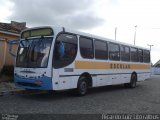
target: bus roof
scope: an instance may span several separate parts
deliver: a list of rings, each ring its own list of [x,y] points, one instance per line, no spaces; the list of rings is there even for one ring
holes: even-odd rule
[[[88,33],[77,31],[66,28],[65,27],[65,32],[73,33],[79,35],[89,37],[96,39],[98,39],[106,41],[115,43],[125,45],[127,46],[139,48],[149,50],[148,48],[143,47],[135,45],[130,44],[128,43],[120,42],[120,41],[107,38],[95,35]]]
[[[132,47],[134,47],[142,49],[149,50],[148,48],[142,47],[135,45],[130,44],[128,43],[120,42],[120,41],[107,38],[95,35],[88,33],[82,32],[75,30],[70,29],[68,28],[57,26],[42,26],[38,27],[28,28],[22,31],[21,33],[25,31],[34,29],[47,28],[52,28],[54,30],[58,30],[56,29],[60,30],[60,29],[65,31],[66,32],[72,33],[75,34],[82,36],[88,37],[92,38],[106,41],[115,43],[124,45]]]

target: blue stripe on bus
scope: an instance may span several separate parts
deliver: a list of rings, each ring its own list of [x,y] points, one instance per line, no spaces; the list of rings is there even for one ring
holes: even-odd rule
[[[24,78],[22,78],[16,75],[14,75],[14,81],[16,86],[19,87],[27,89],[31,89],[44,90],[53,90],[52,83],[52,78],[50,77],[44,76],[40,78],[36,79]],[[41,82],[42,84],[38,86],[37,84],[36,86],[36,82],[37,80]]]

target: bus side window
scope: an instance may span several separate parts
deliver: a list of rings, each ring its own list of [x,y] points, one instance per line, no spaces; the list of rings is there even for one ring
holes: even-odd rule
[[[56,68],[61,68],[66,66],[72,63],[76,57],[77,53],[77,47],[78,49],[77,45],[78,39],[77,41],[77,36],[72,34],[66,33],[63,33],[59,34],[56,40],[55,44],[53,59],[53,67]]]
[[[108,59],[108,49],[107,42],[99,40],[95,40],[94,42],[95,48],[95,58],[98,59]]]
[[[55,52],[57,59],[61,59],[65,54],[64,42],[63,44],[60,40],[60,42],[57,42],[56,45],[56,54]]]
[[[121,47],[121,60],[124,61],[130,61],[130,47],[122,45],[121,45],[120,49]]]
[[[93,40],[91,38],[81,37],[80,38],[80,52],[82,57],[85,58],[91,59],[94,58],[94,54],[93,45]]]
[[[139,62],[143,62],[143,50],[141,49],[139,49]]]
[[[120,59],[120,48],[119,44],[113,43],[109,43],[109,59],[112,60],[119,61]]]
[[[149,63],[150,61],[150,51],[148,50],[144,50],[144,61],[145,63]]]
[[[139,62],[138,53],[138,49],[133,47],[131,47],[131,61],[134,62]]]

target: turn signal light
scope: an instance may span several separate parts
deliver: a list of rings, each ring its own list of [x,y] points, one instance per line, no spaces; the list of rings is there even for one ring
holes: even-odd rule
[[[41,85],[42,83],[42,81],[38,80],[36,80],[35,83],[37,85]]]

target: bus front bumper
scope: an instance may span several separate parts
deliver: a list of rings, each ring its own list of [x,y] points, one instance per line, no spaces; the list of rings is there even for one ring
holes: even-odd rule
[[[31,89],[44,90],[53,90],[52,83],[52,78],[50,77],[44,76],[40,78],[36,79],[24,78],[22,78],[16,75],[14,75],[14,81],[16,86],[19,87],[27,89]]]

